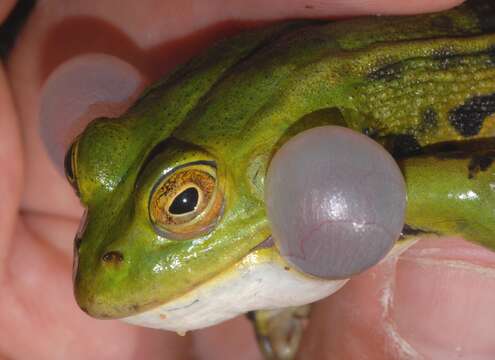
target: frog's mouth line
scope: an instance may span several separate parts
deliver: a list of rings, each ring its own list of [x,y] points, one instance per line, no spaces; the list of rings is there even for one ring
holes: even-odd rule
[[[252,248],[241,260],[242,261],[249,256],[259,250],[273,248],[275,245],[272,235],[269,235],[268,237],[259,244]],[[200,301],[200,300],[196,298],[190,302],[175,308],[168,308],[167,311],[174,311],[183,310],[188,308],[194,305]],[[203,284],[199,285],[200,286],[208,282],[214,280],[215,276],[205,281]],[[231,270],[233,268],[229,268],[227,271]],[[188,296],[187,292],[184,296]],[[195,290],[190,291],[194,293]],[[138,313],[134,315],[138,315],[140,313]],[[166,304],[161,304],[164,305]]]
[[[295,269],[282,258],[276,248],[272,236],[268,236],[265,240],[250,250],[241,260],[218,275],[211,278],[180,297],[149,310],[120,319],[131,324],[160,329],[182,332],[211,326],[252,310],[280,308],[292,306],[298,306],[316,301],[331,294],[344,285],[347,280],[330,281],[309,277]]]
[[[272,248],[276,245],[271,234],[266,239],[259,244],[252,248],[241,260],[241,261],[257,251],[263,249],[267,249]],[[186,309],[194,305],[198,302],[200,301],[200,300],[196,298],[189,303],[176,308],[168,308],[168,311],[174,311]],[[206,283],[212,280],[215,276],[204,282]],[[227,271],[231,270],[231,268],[230,267]],[[183,295],[187,296],[187,293]],[[140,313],[138,313],[134,315],[138,315]]]
[[[328,296],[342,287],[349,279],[335,280],[325,280],[306,276],[286,262],[275,248],[273,239],[270,235],[266,240],[255,247],[237,263],[221,274],[200,285],[183,296],[144,312],[121,319],[126,322],[136,325],[160,329],[183,332],[214,325],[249,311],[263,309],[273,309],[308,304]],[[416,237],[399,243],[390,251],[389,256],[398,256],[417,241]]]
[[[275,247],[275,243],[273,238],[271,234],[267,238],[257,245],[250,250],[241,260],[242,261],[249,256],[259,250],[266,249],[274,248]],[[200,301],[200,300],[196,298],[189,303],[176,308],[169,308],[166,310],[171,311],[184,310],[194,305],[198,302]],[[212,280],[215,276],[204,282],[206,283]],[[230,267],[227,271],[231,270],[231,268]],[[187,297],[187,294],[183,294],[186,295]]]

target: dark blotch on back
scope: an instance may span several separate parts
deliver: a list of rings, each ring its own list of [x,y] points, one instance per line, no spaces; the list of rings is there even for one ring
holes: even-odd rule
[[[400,134],[398,135],[390,135],[385,138],[384,146],[387,148],[394,158],[402,158],[415,155],[422,153],[422,149],[420,145],[414,136],[409,134]]]
[[[468,165],[468,179],[472,179],[480,172],[487,171],[495,161],[495,151],[490,151],[483,154],[476,154],[472,156],[471,160]]]
[[[118,251],[108,251],[110,252],[106,252],[102,257],[102,260],[106,263],[110,263],[117,264],[121,263],[124,259],[124,257],[122,253]]]
[[[375,70],[368,74],[368,78],[373,81],[391,81],[400,78],[402,71],[402,63],[391,64],[387,65]]]
[[[495,113],[495,93],[490,95],[474,97],[467,100],[464,104],[449,112],[449,122],[459,134],[465,137],[478,135],[481,130],[485,119],[489,116]]]
[[[420,236],[430,234],[432,234],[432,232],[417,228],[415,228],[407,224],[404,224],[403,230],[402,230],[400,235],[400,239],[404,239],[411,236]]]
[[[478,19],[480,27],[483,32],[491,32],[495,30],[495,2],[488,0],[470,0],[466,2],[474,11]]]

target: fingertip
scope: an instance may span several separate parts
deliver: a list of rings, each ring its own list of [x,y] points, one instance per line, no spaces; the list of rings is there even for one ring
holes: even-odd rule
[[[448,9],[462,3],[462,0],[440,0],[436,1],[426,0],[409,1],[379,0],[294,0],[287,1],[282,0],[276,0],[268,3],[260,1],[259,6],[252,6],[251,1],[248,9],[238,2],[231,2],[236,5],[231,11],[236,16],[244,18],[249,14],[259,19],[313,18],[343,17],[369,15],[406,15],[430,12],[435,12]]]
[[[340,16],[361,15],[409,15],[446,10],[453,7],[461,4],[464,0],[442,0],[434,1],[428,0],[406,1],[382,0],[359,0],[347,1],[343,0],[331,1],[333,0],[321,1],[313,0],[313,2],[321,7],[323,11],[331,11],[336,15]]]
[[[419,242],[399,257],[396,270],[393,306],[393,316],[397,331],[406,342],[420,354],[433,359],[450,359],[455,358],[478,359],[494,359],[495,347],[492,336],[495,332],[495,311],[492,306],[495,301],[495,254],[490,250],[458,238],[447,238]]]
[[[63,170],[63,162],[65,153],[73,140],[91,120],[100,117],[116,117],[123,113],[136,99],[147,81],[143,75],[134,67],[128,63],[116,57],[104,54],[86,54],[71,59],[61,65],[49,76],[42,89],[40,99],[40,131],[42,139],[50,157],[59,170]]]
[[[314,306],[308,328],[301,345],[300,357],[320,360],[360,358],[364,354],[371,359],[452,359],[456,358],[485,360],[493,359],[495,348],[491,336],[494,332],[495,314],[493,307],[495,282],[493,278],[495,259],[493,252],[460,239],[433,237],[419,241],[408,249],[406,245],[394,256],[388,258],[369,270],[351,279],[343,289]]]

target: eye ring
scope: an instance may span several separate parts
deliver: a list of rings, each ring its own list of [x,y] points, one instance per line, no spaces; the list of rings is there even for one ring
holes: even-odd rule
[[[209,233],[217,223],[223,211],[223,196],[217,178],[215,161],[197,161],[176,167],[160,178],[153,187],[149,199],[148,211],[150,220],[156,232],[164,237],[176,240],[188,239]]]

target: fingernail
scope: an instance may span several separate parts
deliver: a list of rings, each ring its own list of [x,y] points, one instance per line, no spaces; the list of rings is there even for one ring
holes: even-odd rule
[[[398,334],[415,353],[434,359],[492,359],[495,353],[495,344],[494,340],[495,328],[495,254],[479,246],[458,239],[422,241],[400,256],[396,269],[394,301],[391,312]]]

